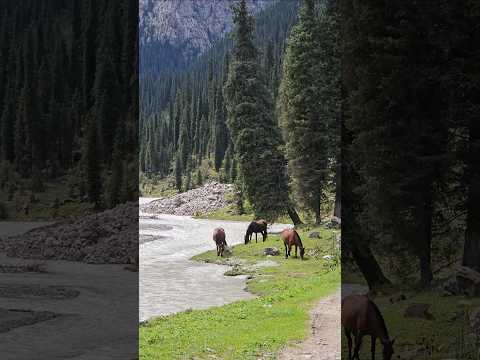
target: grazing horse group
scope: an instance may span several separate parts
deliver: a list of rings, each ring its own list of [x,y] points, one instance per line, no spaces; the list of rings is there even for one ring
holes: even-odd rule
[[[296,230],[288,228],[283,230],[280,235],[285,247],[285,259],[290,256],[292,247],[295,247],[295,257],[298,257],[298,248],[300,251],[300,259],[304,259],[305,250],[300,237]],[[265,242],[267,238],[267,228],[268,224],[266,220],[260,219],[251,222],[248,227],[244,239],[246,245],[251,242],[253,233],[255,233],[256,244],[258,241],[257,234],[261,233],[263,238],[263,242]],[[222,228],[216,228],[213,233],[213,239],[216,245],[217,255],[223,257],[224,251],[227,246],[225,230]]]
[[[391,360],[393,355],[393,350],[394,340],[390,339],[384,319],[376,304],[366,296],[362,295],[350,295],[342,300],[341,311],[341,320],[348,343],[348,360],[360,360],[359,353],[364,336],[370,336],[371,340],[371,359],[375,360],[375,351],[377,339],[379,339],[383,347],[383,360]],[[285,247],[285,256],[286,260],[290,256],[292,247],[295,247],[295,257],[297,257],[297,250],[300,249],[300,259],[304,259],[305,250],[300,237],[295,229],[287,228],[282,231],[280,235]],[[261,233],[265,242],[267,236],[267,222],[262,219],[251,222],[248,227],[245,236],[245,244],[251,241],[252,234],[255,233],[257,243],[257,233]],[[213,233],[213,239],[216,244],[217,252],[217,256],[223,256],[225,248],[227,245],[225,231],[223,228],[216,228]],[[352,354],[352,345],[353,347],[353,357]]]
[[[363,337],[369,335],[371,339],[371,350],[372,360],[375,360],[375,348],[377,338],[380,339],[383,349],[383,360],[390,360],[393,355],[393,349],[394,339],[390,339],[386,325],[382,315],[376,304],[366,296],[362,295],[350,295],[342,300],[341,311],[341,320],[348,342],[349,360],[360,360],[359,353]],[[355,341],[352,358],[352,334]]]

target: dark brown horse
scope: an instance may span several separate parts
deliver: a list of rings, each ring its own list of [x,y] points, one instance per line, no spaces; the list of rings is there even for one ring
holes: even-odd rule
[[[223,258],[223,253],[227,244],[225,238],[226,238],[224,229],[222,228],[216,228],[213,233],[213,239],[216,244],[217,254],[217,256],[222,256]]]
[[[341,313],[341,321],[344,328],[348,343],[349,353],[349,360],[359,359],[359,353],[363,336],[368,335],[371,337],[371,348],[372,360],[375,360],[375,349],[376,339],[379,338],[383,346],[383,360],[390,360],[392,357],[394,340],[389,338],[388,332],[383,317],[375,303],[367,297],[363,295],[349,295],[342,300]],[[352,358],[352,333],[355,340],[354,352]]]
[[[304,256],[305,248],[304,248],[301,240],[300,237],[297,232],[293,229],[284,229],[281,234],[281,237],[284,243],[285,247],[285,258],[289,258],[287,257],[291,255],[290,254],[292,246],[295,246],[295,257],[297,257],[297,248],[300,248],[300,256],[303,261]]]
[[[257,233],[261,233],[263,237],[263,241],[264,243],[267,238],[267,221],[262,219],[252,221],[249,225],[246,232],[245,239],[245,244],[248,244],[251,240],[253,232],[254,234],[255,232],[256,241],[257,243]]]

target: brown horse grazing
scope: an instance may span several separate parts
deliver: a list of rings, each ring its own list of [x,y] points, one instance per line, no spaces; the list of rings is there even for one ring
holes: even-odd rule
[[[370,335],[371,339],[371,348],[372,360],[375,360],[375,349],[376,339],[379,338],[383,346],[383,359],[388,360],[392,359],[394,339],[390,340],[384,320],[376,304],[367,297],[363,295],[349,295],[342,300],[341,313],[341,319],[348,342],[349,355],[348,359],[352,360],[356,359],[360,360],[359,353],[363,336]],[[352,358],[352,333],[355,340],[354,354]]]
[[[245,244],[248,244],[251,240],[253,232],[254,234],[255,232],[256,240],[257,243],[257,233],[261,233],[263,237],[263,241],[264,243],[267,238],[267,221],[262,219],[252,221],[249,225],[246,232],[245,239]]]
[[[300,256],[303,261],[304,258],[305,248],[304,248],[301,240],[300,237],[297,232],[293,229],[284,229],[281,234],[281,239],[282,237],[285,247],[285,258],[289,258],[287,257],[291,255],[290,254],[292,246],[295,246],[295,257],[297,257],[297,248],[300,248]]]
[[[225,238],[226,238],[224,229],[222,228],[216,228],[213,233],[213,239],[216,244],[217,254],[217,256],[219,256],[223,257],[223,253],[227,244]]]

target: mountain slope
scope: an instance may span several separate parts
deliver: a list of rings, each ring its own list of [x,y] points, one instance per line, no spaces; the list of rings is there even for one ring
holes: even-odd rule
[[[207,50],[186,71],[173,74],[160,76],[150,73],[143,73],[140,83],[140,170],[148,177],[165,177],[173,174],[174,168],[179,182],[182,175],[186,176],[184,188],[188,188],[190,183],[198,184],[209,176],[207,167],[221,168],[224,174],[223,179],[230,181],[235,178],[236,167],[232,145],[225,121],[225,107],[222,92],[223,85],[226,79],[229,58],[228,54],[231,48],[232,42],[230,38],[224,37]],[[275,1],[257,16],[254,35],[256,45],[259,50],[259,60],[265,81],[274,101],[277,97],[286,38],[292,26],[296,22],[299,1]],[[182,153],[182,164],[174,164],[180,153]]]
[[[230,0],[211,0],[207,1],[189,0],[140,0],[139,6],[140,20],[140,65],[141,73],[146,72],[160,73],[170,70],[182,69],[203,53],[231,30],[231,6],[234,1]],[[248,4],[252,14],[257,14],[266,7],[274,4],[277,0],[249,0]]]

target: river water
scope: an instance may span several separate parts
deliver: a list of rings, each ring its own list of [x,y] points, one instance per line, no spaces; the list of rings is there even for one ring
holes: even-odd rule
[[[245,291],[245,276],[228,277],[223,275],[229,267],[212,264],[205,264],[189,260],[192,256],[216,248],[212,238],[212,233],[215,227],[224,227],[226,234],[226,240],[229,246],[242,243],[248,223],[244,222],[207,220],[194,219],[190,217],[167,215],[156,215],[154,219],[150,218],[144,214],[140,214],[140,270],[139,277],[140,317],[141,321],[157,316],[170,314],[190,309],[202,309],[214,306],[219,306],[239,300],[253,298],[251,294]],[[279,232],[288,225],[276,224],[270,228],[270,232]],[[141,199],[140,204],[145,203],[147,199]]]

